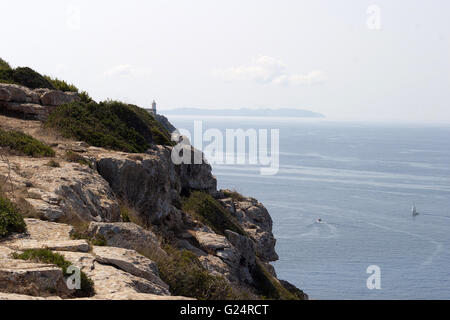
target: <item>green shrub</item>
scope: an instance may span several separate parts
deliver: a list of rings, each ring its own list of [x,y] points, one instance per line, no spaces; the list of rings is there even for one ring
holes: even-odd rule
[[[92,167],[92,164],[81,155],[77,153],[70,150],[66,151],[66,152],[64,157],[66,161],[71,162],[78,163],[78,164],[87,166]]]
[[[0,59],[0,70],[11,70],[11,68],[8,62],[7,62],[1,58]]]
[[[45,76],[44,74],[44,77],[48,82],[52,84],[55,89],[66,92],[78,92],[78,88],[72,84],[68,84],[66,81],[58,79],[59,78],[53,78],[49,76]]]
[[[258,258],[255,268],[251,270],[251,274],[255,284],[255,286],[259,293],[264,297],[269,299],[282,300],[298,300],[299,298],[295,295],[287,290],[280,282],[271,275],[261,263]]]
[[[102,235],[98,234],[93,238],[89,239],[90,243],[95,246],[105,246],[107,245],[107,241],[105,237]]]
[[[4,147],[8,148],[13,151],[17,152],[21,154],[28,155],[34,157],[54,157],[55,153],[53,149],[41,142],[28,135],[21,132],[15,131],[7,131],[0,129],[0,147]]]
[[[128,207],[124,205],[121,205],[120,207],[120,211],[121,217],[123,222],[131,222],[130,217],[130,212]]]
[[[183,199],[182,207],[183,211],[193,215],[201,221],[211,227],[215,232],[223,235],[224,231],[228,229],[245,236],[245,231],[242,229],[233,216],[225,209],[210,195],[205,192],[199,191],[193,191],[188,198]]]
[[[46,165],[51,167],[56,168],[60,167],[60,163],[54,160],[50,160]]]
[[[109,148],[115,150],[136,153],[142,153],[148,150],[151,144],[161,142],[159,136],[156,140],[152,129],[157,128],[164,137],[169,135],[165,129],[159,127],[157,121],[153,118],[144,110],[134,106],[114,101],[107,101],[99,103],[74,102],[60,106],[50,116],[45,125],[56,129],[65,137],[84,141],[93,146]],[[165,143],[171,143],[168,139]]]
[[[20,67],[13,70],[12,79],[15,83],[28,87],[32,89],[38,88],[42,88],[55,89],[51,82],[49,81],[43,76],[38,73],[32,69],[27,67]]]
[[[197,257],[192,252],[185,250],[179,250],[169,246],[163,247],[168,254],[166,257],[159,257],[157,260],[161,278],[165,282],[169,285],[170,291],[173,295],[177,295],[191,297],[202,300],[219,300],[232,299],[236,296],[233,290],[226,280],[222,277],[211,275],[208,271],[204,269]]]
[[[81,91],[83,92],[79,93],[80,101],[85,103],[89,103],[93,102],[93,100],[86,91]]]
[[[0,238],[7,236],[13,233],[26,233],[26,225],[22,216],[19,212],[15,205],[13,205],[0,191]]]
[[[55,253],[48,249],[30,249],[24,251],[21,253],[13,253],[13,258],[17,259],[26,260],[43,263],[49,264],[53,264],[61,268],[65,277],[72,275],[67,272],[67,268],[73,264],[66,260],[61,254]],[[73,296],[78,297],[92,297],[95,293],[94,284],[92,280],[82,271],[80,272],[81,280],[81,290],[74,290]]]

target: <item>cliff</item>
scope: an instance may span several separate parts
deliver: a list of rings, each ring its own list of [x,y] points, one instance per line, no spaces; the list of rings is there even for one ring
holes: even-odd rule
[[[15,212],[24,217],[26,229],[11,229],[13,224],[4,224],[5,233],[0,233],[0,299],[71,299],[75,298],[106,299],[256,299],[262,297],[277,299],[304,299],[308,297],[287,283],[277,279],[275,271],[270,262],[277,260],[271,217],[260,201],[226,190],[218,190],[210,165],[174,165],[171,160],[171,144],[160,144],[160,137],[167,137],[167,130],[174,127],[165,119],[147,118],[138,107],[119,104],[94,104],[115,116],[134,132],[127,144],[114,142],[130,136],[129,132],[124,133],[106,124],[101,128],[96,120],[91,123],[104,135],[93,141],[91,135],[85,139],[70,117],[78,117],[72,110],[90,110],[89,102],[83,102],[78,93],[69,93],[51,89],[32,89],[16,84],[0,84],[0,133],[0,204],[0,215],[17,218]],[[69,266],[79,267],[82,273],[81,290],[66,287]],[[133,139],[143,139],[148,146],[143,153],[132,146]],[[51,119],[70,123],[70,132],[53,123]]]

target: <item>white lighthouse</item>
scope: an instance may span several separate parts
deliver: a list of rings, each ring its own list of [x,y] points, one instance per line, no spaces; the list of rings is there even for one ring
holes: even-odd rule
[[[152,112],[155,116],[157,113],[156,104],[155,100],[153,100],[152,105],[151,113]]]

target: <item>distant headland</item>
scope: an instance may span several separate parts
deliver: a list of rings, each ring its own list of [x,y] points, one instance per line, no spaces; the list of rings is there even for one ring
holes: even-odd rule
[[[162,113],[166,115],[192,115],[215,116],[233,116],[256,117],[290,117],[313,118],[326,118],[323,114],[307,110],[298,109],[290,108],[280,108],[276,109],[268,108],[253,109],[249,108],[231,109],[213,109],[191,108],[175,108],[171,109],[163,110]]]

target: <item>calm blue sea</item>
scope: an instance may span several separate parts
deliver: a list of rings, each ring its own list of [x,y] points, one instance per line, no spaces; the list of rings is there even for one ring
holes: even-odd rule
[[[288,280],[306,292],[313,299],[450,299],[450,126],[350,123],[335,123],[323,120],[227,118],[204,117],[202,122],[205,128],[231,129],[270,128],[280,129],[280,170],[276,176],[260,176],[258,167],[221,165],[212,166],[221,188],[229,188],[257,198],[267,207],[274,221],[274,229],[280,261],[274,263],[279,278]],[[381,289],[369,290],[366,285],[367,269],[372,264],[381,268]],[[169,117],[175,126],[192,130],[194,118],[182,117]],[[411,207],[414,202],[421,215],[412,218]],[[315,222],[320,217],[324,223]]]

